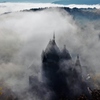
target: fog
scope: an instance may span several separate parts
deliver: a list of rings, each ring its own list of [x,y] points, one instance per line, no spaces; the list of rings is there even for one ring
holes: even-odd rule
[[[59,8],[52,8],[37,12],[16,12],[8,14],[1,15],[0,18],[0,80],[3,80],[12,91],[22,93],[29,87],[29,82],[28,78],[30,74],[37,78],[38,81],[41,81],[41,54],[42,52],[46,47],[49,41],[53,37],[53,33],[55,33],[56,37],[56,43],[62,50],[64,43],[71,54],[74,62],[76,58],[77,53],[78,54],[80,55],[81,62],[83,66],[89,66],[89,69],[91,69],[98,74],[100,70],[99,65],[100,67],[100,60],[99,62],[100,56],[100,41],[98,35],[100,32],[99,25],[100,27],[100,20],[88,21],[81,23],[78,22],[78,20],[74,20],[72,15],[70,15],[65,11]],[[30,97],[30,94],[26,94],[29,95]]]
[[[100,5],[99,4],[95,5],[84,5],[86,4],[82,5],[74,4],[67,5],[63,5],[50,3],[32,3],[26,2],[28,3],[23,3],[17,2],[19,3],[6,2],[8,3],[0,3],[0,14],[2,14],[6,12],[16,12],[21,10],[35,8],[39,8],[52,7],[66,7],[75,8],[73,7],[82,8],[95,8],[100,9]]]

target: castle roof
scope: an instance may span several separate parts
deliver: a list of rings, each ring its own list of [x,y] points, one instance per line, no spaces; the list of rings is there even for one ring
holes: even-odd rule
[[[59,54],[60,52],[60,51],[55,41],[55,36],[53,36],[53,39],[49,41],[49,42],[45,50],[45,54],[49,54],[47,53],[54,54]]]
[[[81,68],[81,65],[79,55],[77,55],[77,59],[75,64],[76,66],[80,66]]]
[[[71,58],[71,57],[68,50],[66,49],[66,45],[64,45],[64,47],[61,53],[61,58],[63,59],[70,60]]]
[[[44,62],[49,61],[50,62],[51,61],[55,61],[56,62],[60,60],[71,60],[71,57],[69,52],[66,48],[66,47],[65,45],[63,49],[61,52],[55,41],[55,35],[54,35],[52,40],[50,40],[46,48],[42,54],[42,57]]]

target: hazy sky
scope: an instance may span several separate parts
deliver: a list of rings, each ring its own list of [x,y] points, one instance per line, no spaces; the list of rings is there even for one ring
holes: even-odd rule
[[[40,95],[42,95],[40,91],[42,90],[41,85],[39,85],[42,78],[41,77],[42,73],[41,68],[41,54],[43,49],[44,51],[50,39],[52,39],[53,32],[55,31],[57,45],[62,49],[64,44],[66,44],[66,47],[72,55],[76,56],[78,54],[80,55],[80,59],[84,59],[84,62],[81,61],[83,66],[88,66],[98,72],[100,76],[100,40],[98,39],[98,35],[100,32],[100,20],[96,20],[90,21],[84,19],[80,21],[83,23],[78,24],[78,23],[73,17],[73,16],[68,13],[64,10],[59,8],[54,8],[46,9],[42,11],[34,12],[20,12],[20,10],[33,8],[37,7],[50,6],[54,6],[54,4],[50,4],[50,3],[46,4],[40,3],[37,4],[33,3],[0,3],[0,15],[1,13],[0,20],[0,80],[4,79],[3,80],[11,90],[19,94],[25,98],[20,100],[42,100]],[[34,95],[30,96],[31,95],[26,92],[29,91],[28,85],[29,87],[29,80],[28,80],[30,75],[32,75],[35,77],[35,81],[36,87],[39,87],[39,90],[34,89]],[[14,1],[26,1],[24,0],[11,0]],[[43,0],[35,0],[39,2],[43,2]],[[4,13],[7,12],[11,12],[13,13],[6,14]],[[23,93],[27,93],[27,95],[22,95]],[[75,57],[72,61],[76,61]],[[48,97],[48,95],[45,95],[45,98]],[[39,94],[37,96],[37,91],[38,91]],[[52,2],[52,0],[48,0],[48,1]],[[10,0],[5,0],[8,1],[12,1]],[[29,0],[29,1],[33,1],[34,0]],[[45,100],[49,100],[47,99],[42,99]],[[96,7],[99,5],[95,5]],[[90,6],[88,5],[89,6],[84,6],[86,7]],[[86,67],[81,67],[84,68]]]
[[[98,3],[99,5],[100,1],[100,0],[0,0],[0,2],[6,2],[4,1],[9,2],[40,2],[38,3],[51,2],[49,3],[54,2],[62,3],[69,4],[73,4],[71,3],[75,4],[73,3],[79,4],[77,3],[85,4],[83,3],[88,4],[97,4]]]
[[[56,0],[0,0],[2,2],[6,2],[4,1],[9,2],[38,2],[42,3],[47,2],[54,2]]]

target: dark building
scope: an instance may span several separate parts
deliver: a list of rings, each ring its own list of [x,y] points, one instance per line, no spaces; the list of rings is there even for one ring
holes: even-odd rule
[[[73,100],[73,98],[77,97],[82,94],[84,94],[88,95],[87,87],[88,87],[86,83],[86,82],[83,81],[82,76],[82,70],[81,66],[82,68],[80,61],[79,56],[77,56],[77,59],[75,63],[74,63],[70,54],[68,50],[67,51],[65,44],[63,50],[60,50],[56,43],[55,39],[55,35],[54,35],[52,40],[50,40],[45,50],[43,51],[42,56],[42,70],[43,74],[42,72],[43,81],[44,83],[42,84],[46,84],[47,88],[52,92],[52,95],[50,100],[65,100],[70,99],[68,100]],[[32,83],[32,77],[29,77],[29,81],[31,85]]]
[[[46,82],[50,90],[54,92],[55,94],[53,98],[55,100],[59,100],[63,98],[70,98],[72,94],[77,96],[78,92],[74,93],[70,92],[76,90],[74,91],[78,91],[76,89],[78,88],[74,87],[74,84],[77,84],[79,87],[79,82],[82,82],[82,71],[80,62],[79,57],[78,55],[77,58],[75,65],[73,62],[70,54],[68,50],[67,51],[65,44],[63,49],[61,52],[57,45],[55,41],[55,36],[53,36],[53,39],[49,41],[49,42],[45,50],[43,51],[42,56],[42,64],[43,76],[46,80]],[[74,88],[75,89],[73,90],[71,89],[73,89]],[[70,89],[69,87],[70,85]]]

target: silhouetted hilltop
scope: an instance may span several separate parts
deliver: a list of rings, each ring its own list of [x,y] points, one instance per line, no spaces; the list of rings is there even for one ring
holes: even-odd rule
[[[32,8],[28,10],[23,10],[25,13],[26,11],[28,12],[32,11],[30,12],[35,11],[42,11],[46,9],[53,9],[51,8],[55,9],[57,8],[60,9],[65,10],[67,12],[71,15],[72,15],[74,19],[85,19],[92,20],[96,20],[100,19],[100,10],[95,8],[76,8],[62,7],[50,7],[46,8]]]

